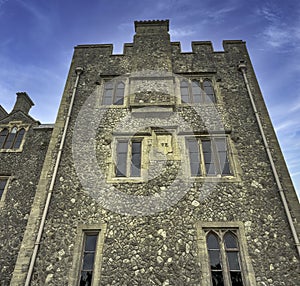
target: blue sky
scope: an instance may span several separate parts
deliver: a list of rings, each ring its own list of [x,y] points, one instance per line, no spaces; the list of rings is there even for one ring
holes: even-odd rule
[[[79,44],[98,43],[114,43],[114,53],[122,53],[123,43],[132,41],[134,30],[133,20],[170,19],[170,32],[172,41],[181,41],[182,51],[191,51],[190,42],[200,40],[212,40],[215,50],[222,50],[222,39],[238,39],[245,40],[273,123],[275,128],[296,189],[300,196],[300,34],[300,1],[290,0],[283,1],[239,0],[142,0],[86,0],[0,0],[0,104],[9,112],[12,108],[16,97],[15,92],[26,91],[36,104],[30,114],[43,123],[54,122],[63,90],[73,51],[73,47]]]

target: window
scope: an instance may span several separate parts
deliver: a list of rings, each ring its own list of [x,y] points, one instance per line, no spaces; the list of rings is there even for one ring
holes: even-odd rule
[[[84,242],[83,253],[81,269],[80,280],[80,286],[88,286],[92,285],[92,280],[94,268],[95,255],[98,236],[98,233],[92,233],[86,232],[84,238]]]
[[[15,126],[13,126],[10,131],[6,128],[2,129],[0,133],[0,149],[10,149],[15,150],[20,148],[23,138],[25,134],[25,129],[23,128],[19,128],[19,129]]]
[[[76,237],[74,239],[75,242],[74,247],[73,260],[72,267],[69,273],[69,285],[84,286],[98,286],[100,283],[101,270],[102,258],[102,253],[103,249],[106,230],[106,224],[101,224],[85,225],[79,224]]]
[[[104,90],[102,102],[103,105],[123,105],[124,101],[124,97],[125,85],[123,82],[117,82],[109,81],[104,84]]]
[[[201,261],[201,285],[220,286],[249,286],[256,285],[254,272],[251,263],[247,248],[247,244],[243,222],[197,222],[196,225],[197,229],[199,257]]]
[[[0,176],[0,207],[3,206],[7,190],[9,178],[8,176]]]
[[[115,172],[116,177],[141,177],[141,159],[142,143],[141,139],[135,139],[133,140],[118,140],[117,143],[116,155]]]
[[[219,230],[217,231],[209,231],[206,238],[207,247],[210,267],[211,277],[211,281],[213,286],[223,286],[227,285],[234,286],[244,286],[242,275],[239,250],[237,238],[233,230]]]
[[[206,80],[202,81],[196,80],[182,80],[180,83],[180,87],[181,99],[182,103],[212,103],[216,102],[215,97],[214,90],[211,81],[206,79]]]
[[[9,178],[1,177],[0,178],[0,201],[2,197],[4,193],[4,192],[8,179]]]
[[[205,136],[201,137],[196,137],[188,138],[187,141],[189,157],[190,169],[191,176],[197,177],[198,176],[214,176],[218,175],[225,176],[232,175],[229,162],[228,155],[227,141],[225,137],[220,137],[212,138]]]

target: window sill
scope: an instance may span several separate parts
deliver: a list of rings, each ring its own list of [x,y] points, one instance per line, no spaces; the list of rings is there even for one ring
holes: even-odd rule
[[[220,176],[216,175],[218,176],[203,176],[193,177],[191,176],[192,179],[195,179],[195,181],[204,182],[204,181],[207,182],[239,182],[241,181],[239,176],[227,175],[229,176]]]

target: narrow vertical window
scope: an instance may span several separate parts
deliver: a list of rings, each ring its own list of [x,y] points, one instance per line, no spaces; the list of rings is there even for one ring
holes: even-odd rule
[[[92,280],[94,268],[94,263],[96,251],[97,242],[98,238],[98,233],[86,233],[84,239],[84,245],[82,263],[80,279],[80,286],[91,286],[92,284]]]
[[[128,143],[128,141],[118,141],[117,144],[117,149],[116,168],[116,172],[115,172],[117,177],[126,177],[127,169]]]
[[[115,94],[114,104],[117,105],[123,105],[124,99],[124,94],[125,86],[123,82],[119,82],[116,87]]]
[[[231,232],[227,232],[224,236],[224,241],[227,260],[230,275],[231,285],[234,286],[243,286],[243,283],[241,269],[239,259],[239,251],[236,237]]]
[[[198,82],[194,80],[192,82],[192,97],[193,103],[201,103],[201,89]]]
[[[131,176],[134,177],[139,177],[141,173],[141,142],[139,141],[134,141],[132,142],[131,155]]]
[[[214,104],[215,100],[215,97],[213,88],[211,82],[209,80],[205,80],[203,83],[204,95],[204,102],[208,103],[213,102]]]
[[[103,102],[101,103],[104,105],[111,105],[113,101],[113,93],[114,87],[112,82],[106,82],[104,86]]]
[[[20,146],[23,139],[25,133],[25,129],[23,128],[21,129],[17,132],[17,134],[15,140],[13,144],[13,149],[18,149]]]
[[[0,178],[0,201],[1,199],[1,198],[4,192],[8,179],[6,178]]]
[[[212,144],[211,140],[203,140],[202,143],[202,148],[204,161],[206,173],[208,175],[216,175],[216,168],[212,151]]]
[[[215,139],[215,143],[217,151],[219,164],[220,174],[225,175],[229,175],[231,174],[229,162],[228,157],[227,146],[226,142],[226,138],[217,138],[219,139]]]
[[[182,103],[188,103],[190,102],[189,97],[189,86],[187,81],[185,80],[184,80],[180,82],[180,86],[181,98]]]
[[[17,127],[13,127],[7,138],[3,148],[5,149],[9,149],[13,147],[12,146],[14,142],[16,135],[17,131]]]
[[[212,284],[214,286],[224,286],[224,281],[223,277],[221,260],[220,253],[220,246],[218,236],[213,233],[209,233],[207,237],[207,246],[209,257],[211,274]]]
[[[3,129],[0,133],[0,149],[4,148],[5,143],[8,133],[8,129],[4,128],[6,129]]]
[[[193,140],[188,140],[188,146],[190,163],[190,167],[191,175],[194,176],[199,176],[201,175],[200,162],[200,158],[198,141],[195,139]]]

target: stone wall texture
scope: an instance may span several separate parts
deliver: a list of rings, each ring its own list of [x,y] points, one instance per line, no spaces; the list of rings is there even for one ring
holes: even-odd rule
[[[246,243],[247,254],[242,263],[245,285],[273,286],[286,285],[298,285],[300,278],[299,258],[262,138],[242,75],[237,66],[241,60],[247,62],[247,77],[289,206],[296,229],[299,233],[299,204],[262,97],[244,41],[223,41],[224,52],[214,52],[210,42],[192,42],[192,53],[181,53],[180,43],[171,43],[168,31],[168,21],[135,22],[136,33],[133,44],[124,44],[124,55],[112,55],[112,45],[84,45],[76,46],[57,118],[51,137],[50,129],[31,128],[27,136],[23,152],[16,154],[1,153],[0,170],[13,175],[5,205],[1,210],[0,256],[1,268],[1,285],[24,285],[35,241],[64,131],[67,118],[69,121],[44,228],[31,280],[31,285],[80,285],[70,283],[70,277],[79,276],[79,272],[73,272],[77,257],[74,249],[80,225],[106,225],[99,274],[100,280],[93,285],[205,285],[203,268],[207,262],[202,259],[197,232],[200,225],[222,223],[222,228],[226,229],[237,221],[245,232],[245,237],[238,237]],[[222,134],[228,138],[230,149],[230,163],[233,170],[232,177],[190,178],[188,155],[185,138],[194,134],[203,135]],[[120,138],[130,138],[134,135],[142,140],[141,178],[115,178],[113,173],[116,141]],[[215,90],[216,104],[181,104],[179,82],[182,77],[191,78],[211,79]],[[126,84],[124,105],[101,106],[104,82],[119,76]],[[130,94],[130,83],[142,80],[141,94]],[[160,87],[168,88],[171,81],[175,86],[169,96],[163,96]],[[79,79],[71,112],[68,116],[76,78]],[[80,66],[84,72],[78,77],[74,71]],[[130,96],[140,98],[134,102],[129,100]],[[165,97],[170,99],[170,104],[166,103]]]

